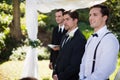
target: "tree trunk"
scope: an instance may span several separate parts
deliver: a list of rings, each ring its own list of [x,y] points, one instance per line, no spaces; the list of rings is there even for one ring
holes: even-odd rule
[[[18,41],[20,41],[22,38],[22,34],[20,24],[20,4],[19,0],[12,0],[13,2],[13,20],[9,26],[10,28],[10,34],[12,38]]]

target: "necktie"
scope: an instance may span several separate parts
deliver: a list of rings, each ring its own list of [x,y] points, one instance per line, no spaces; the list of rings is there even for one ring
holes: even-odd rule
[[[66,35],[65,38],[65,43],[66,43],[69,36],[70,35]]]
[[[66,43],[69,36],[70,35],[65,35],[65,37],[63,41],[62,46],[66,44],[64,43]]]
[[[62,33],[62,29],[60,27],[59,32],[60,33]]]
[[[94,37],[98,37],[98,34],[96,33],[91,35]]]

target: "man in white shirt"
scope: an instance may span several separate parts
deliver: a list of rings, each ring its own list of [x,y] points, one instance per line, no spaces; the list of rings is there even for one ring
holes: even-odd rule
[[[106,25],[109,15],[109,11],[107,7],[103,5],[97,4],[99,5],[96,5],[90,8],[89,17],[90,26],[94,29],[94,33],[88,40],[85,48],[85,52],[83,58],[82,57],[82,62],[80,66],[79,79],[82,80],[109,80],[109,76],[112,74],[116,67],[117,57],[119,49],[119,43],[116,37],[108,30]]]

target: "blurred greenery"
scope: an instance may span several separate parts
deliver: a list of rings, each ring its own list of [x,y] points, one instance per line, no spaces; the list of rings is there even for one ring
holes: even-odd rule
[[[119,40],[120,43],[120,9],[119,11],[120,7],[120,0],[107,0],[104,4],[108,6],[110,10],[110,14],[111,12],[110,17],[108,24],[108,28],[114,32],[117,36],[117,37]]]
[[[30,46],[25,45],[23,46],[22,46],[15,48],[12,50],[12,54],[9,58],[10,61],[23,61],[24,60],[27,53],[30,47]],[[49,58],[50,53],[49,52],[47,48],[41,46],[37,46],[36,50],[37,48],[38,60],[48,60]]]
[[[120,24],[119,21],[120,23],[120,9],[119,11],[120,7],[120,0],[107,0],[107,2],[103,3],[109,7],[111,15],[110,13],[110,20],[108,26],[109,24],[109,27],[111,30],[116,32],[117,30],[117,32],[120,31],[120,26],[119,28]]]
[[[15,61],[24,60],[26,55],[26,51],[28,48],[24,42],[24,40],[21,40],[23,43],[16,42],[13,38],[12,40],[10,36],[10,31],[9,26],[12,21],[13,17],[13,13],[12,0],[0,0],[0,62],[1,64],[3,60],[12,60],[12,61],[4,64],[4,63],[0,65],[0,80],[6,80],[8,79],[1,79],[1,75],[6,77],[7,76],[5,75],[13,77],[11,78],[9,77],[10,78],[8,80],[15,78],[19,76],[19,74],[17,74],[14,76],[11,75],[12,71],[10,73],[9,68],[7,71],[6,66],[8,69],[8,67],[12,65],[10,64],[15,65],[13,64],[17,65],[19,64],[19,67],[21,63],[15,64],[15,63],[14,62]],[[108,25],[109,29],[116,35],[119,41],[120,41],[120,6],[120,0],[107,0],[107,1],[103,3],[103,4],[107,5],[110,9],[111,14],[110,15],[110,19]],[[46,31],[47,32],[42,34],[47,34],[50,36],[51,36],[52,31],[55,26],[57,25],[56,23],[54,14],[56,10],[54,10],[49,13],[42,14],[42,13],[38,11],[39,15],[38,16],[38,20],[39,28],[44,31]],[[80,19],[78,25],[79,28],[83,33],[87,39],[88,39],[91,34],[93,33],[93,29],[90,27],[88,19],[89,17],[89,9],[87,8],[85,9],[80,9],[76,10],[79,12],[79,17]],[[28,38],[25,21],[25,0],[18,0],[22,3],[20,3],[21,17],[20,16],[21,24],[21,28],[22,34],[26,37],[24,38]],[[38,51],[38,59],[40,60],[49,59],[49,55],[50,53],[48,47],[40,45],[40,46],[37,47]],[[47,72],[44,74],[44,78],[42,77],[43,80],[50,80],[50,78],[51,74],[47,74],[51,72],[52,71],[48,70],[49,72],[45,71],[42,72]],[[46,65],[41,68],[42,71],[43,68],[44,67],[48,65],[48,60],[47,62],[45,60],[45,62],[41,64],[43,65],[45,64]],[[117,71],[116,71],[112,74],[111,80],[113,80],[115,75]],[[20,72],[16,67],[15,71],[16,69],[15,73]],[[118,69],[120,66],[120,64],[118,64],[116,69],[118,70]],[[120,59],[120,52],[118,56]],[[46,38],[50,40],[47,41],[50,41],[51,40],[48,38]],[[8,72],[11,74],[9,75]],[[42,41],[41,44],[43,44]],[[118,62],[120,61],[119,59]],[[7,66],[5,65],[8,64]],[[1,67],[2,65],[2,69]],[[13,60],[13,63],[12,62]],[[3,68],[4,67],[6,68]]]

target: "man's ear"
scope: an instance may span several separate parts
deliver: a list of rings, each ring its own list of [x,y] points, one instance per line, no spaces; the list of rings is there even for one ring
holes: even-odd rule
[[[74,19],[75,22],[78,23],[78,19]]]
[[[103,16],[104,22],[105,20],[105,23],[108,18],[108,16],[104,15],[106,16]]]

